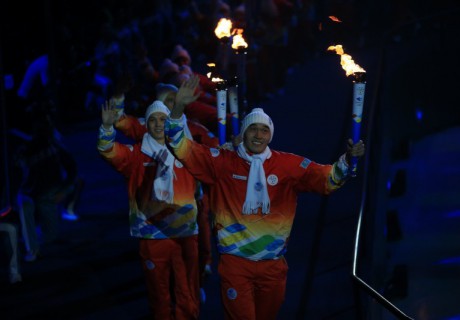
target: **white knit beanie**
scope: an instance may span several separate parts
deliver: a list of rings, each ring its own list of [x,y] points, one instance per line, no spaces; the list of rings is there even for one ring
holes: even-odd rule
[[[161,112],[167,115],[167,117],[170,113],[170,111],[168,108],[162,101],[156,100],[147,108],[145,115],[145,121],[147,125],[148,121],[148,120],[152,113],[159,112]]]
[[[252,124],[257,123],[263,124],[268,126],[270,130],[271,136],[269,142],[271,142],[274,134],[274,126],[272,121],[270,117],[264,112],[262,108],[254,108],[250,113],[246,115],[242,122],[241,130],[240,133],[241,137],[244,137],[244,133],[248,127]]]

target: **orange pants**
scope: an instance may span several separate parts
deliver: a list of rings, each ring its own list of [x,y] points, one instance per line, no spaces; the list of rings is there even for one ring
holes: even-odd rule
[[[140,239],[140,254],[148,291],[149,305],[154,319],[159,320],[167,319],[182,320],[198,319],[199,311],[199,277],[198,254],[198,236],[191,236],[191,237],[155,240],[145,239]]]
[[[284,300],[287,274],[288,267],[285,259],[271,260],[253,261],[232,255],[225,254],[220,256],[218,270],[221,280],[221,294],[224,307],[225,319],[246,320],[265,320],[276,319],[279,310]]]

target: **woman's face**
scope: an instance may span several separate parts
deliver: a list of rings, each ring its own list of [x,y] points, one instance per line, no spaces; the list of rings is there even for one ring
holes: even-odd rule
[[[165,138],[164,129],[167,116],[165,113],[161,112],[153,112],[149,117],[147,124],[148,131],[149,133],[158,143],[163,144],[165,143]]]

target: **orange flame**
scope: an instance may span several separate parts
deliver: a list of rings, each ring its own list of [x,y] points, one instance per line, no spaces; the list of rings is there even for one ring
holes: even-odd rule
[[[207,63],[207,67],[208,67],[210,71],[206,73],[207,78],[210,79],[214,76],[215,72],[215,70],[216,64],[213,62],[209,62]]]
[[[339,55],[341,56],[341,63],[342,67],[346,72],[346,76],[348,76],[357,72],[366,72],[363,68],[356,64],[350,55],[344,53],[344,51],[342,47],[342,45],[337,45],[335,46],[329,46],[327,50],[330,51],[334,51]]]
[[[343,22],[341,20],[334,16],[329,16],[330,19],[335,22]]]
[[[231,32],[232,24],[231,20],[225,18],[221,18],[219,21],[215,30],[215,35],[220,39],[224,37],[229,37],[231,36]]]
[[[242,48],[240,47],[247,48],[248,46],[248,45],[242,35],[243,33],[243,29],[235,29],[233,33],[234,33],[233,37],[232,48],[235,49]]]
[[[222,79],[218,77],[212,77],[211,81],[214,82],[224,82],[224,79]]]

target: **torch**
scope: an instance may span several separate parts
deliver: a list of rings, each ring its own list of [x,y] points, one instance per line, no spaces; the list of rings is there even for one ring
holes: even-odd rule
[[[237,78],[233,78],[229,83],[228,90],[228,97],[230,110],[232,121],[232,132],[235,137],[239,134],[239,121],[238,100],[238,85]]]
[[[247,101],[246,96],[247,92],[246,77],[246,58],[248,45],[242,35],[244,29],[235,29],[232,42],[232,47],[235,51],[237,59],[237,77],[239,84],[239,103],[240,101],[244,112],[246,111],[247,107]]]
[[[216,83],[216,87],[217,93],[216,92],[217,104],[217,111],[218,129],[218,133],[219,145],[222,145],[226,143],[226,125],[227,103],[227,87],[226,83],[223,79],[217,78],[212,78],[212,81]]]
[[[352,76],[353,80],[353,89],[352,128],[352,135],[353,143],[357,143],[360,138],[360,131],[364,101],[365,87],[366,84],[365,79],[365,70],[354,62],[351,56],[345,53],[341,45],[334,46],[329,46],[327,50],[330,51],[334,51],[341,56],[341,63],[342,67],[346,72],[346,76]],[[353,157],[351,160],[351,172],[352,176],[356,176],[357,166],[357,158]]]
[[[220,57],[219,61],[221,61],[221,73],[225,75],[227,69],[228,63],[228,57],[227,52],[229,41],[231,34],[232,23],[231,20],[225,18],[221,18],[218,23],[214,31],[215,34],[220,41],[221,44],[220,49],[220,54],[218,54]]]

